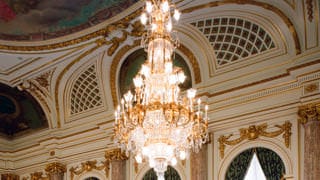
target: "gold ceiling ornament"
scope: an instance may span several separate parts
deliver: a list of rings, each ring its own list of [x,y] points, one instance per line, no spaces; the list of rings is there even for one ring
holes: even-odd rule
[[[22,180],[30,180],[28,179],[33,180],[48,180],[50,179],[46,176],[44,176],[43,172],[35,172],[30,174],[30,178],[28,177],[23,177]]]
[[[107,171],[105,163],[103,163],[100,165],[97,164],[99,163],[95,160],[91,161],[87,161],[83,163],[82,162],[80,167],[72,167],[68,170],[70,171],[70,176],[71,180],[73,180],[75,175],[80,175],[84,173],[85,172],[91,172],[93,170],[99,170],[97,171],[105,170],[107,173]]]
[[[45,169],[46,173],[50,175],[51,174],[60,173],[58,174],[62,173],[65,173],[66,171],[66,166],[63,164],[57,162],[53,162],[53,163],[48,164]]]
[[[310,121],[320,121],[320,102],[316,103],[313,103],[302,106],[300,106],[298,111],[299,121],[301,124],[305,124]]]
[[[240,135],[240,137],[236,139],[228,140],[234,135],[232,134],[231,134],[227,136],[224,135],[220,136],[218,140],[219,144],[220,157],[224,159],[224,154],[226,145],[233,146],[238,144],[245,140],[255,140],[259,138],[261,136],[265,137],[272,138],[276,137],[282,134],[285,142],[285,145],[288,149],[290,145],[291,130],[292,124],[288,121],[287,121],[282,125],[275,125],[274,127],[280,129],[272,132],[268,132],[266,131],[268,126],[266,123],[261,125],[255,126],[257,125],[252,125],[247,128],[245,128],[239,129]]]
[[[181,14],[169,0],[147,0],[144,10],[140,17],[141,23],[146,26],[147,30],[142,36],[141,44],[147,53],[147,60],[142,66],[139,72],[133,80],[135,87],[135,92],[128,91],[121,100],[115,112],[115,123],[114,127],[115,135],[115,141],[128,156],[130,153],[134,156],[137,163],[148,162],[149,166],[155,170],[159,180],[164,180],[164,175],[168,165],[176,166],[178,156],[182,160],[186,159],[189,155],[191,149],[197,152],[208,139],[208,118],[207,111],[209,106],[201,104],[201,99],[195,100],[196,93],[196,89],[191,89],[186,92],[186,96],[180,95],[179,84],[183,83],[186,78],[181,68],[173,67],[173,54],[175,50],[179,45],[177,34],[173,29],[173,23],[178,21]]]
[[[106,168],[106,177],[109,178],[109,175],[110,165],[112,161],[124,161],[128,159],[128,158],[125,153],[122,152],[121,149],[117,148],[118,149],[114,149],[106,151],[105,154],[106,164],[105,162]]]

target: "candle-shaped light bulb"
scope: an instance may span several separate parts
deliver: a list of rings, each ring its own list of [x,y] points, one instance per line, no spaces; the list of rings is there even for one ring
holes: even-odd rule
[[[115,124],[119,123],[117,122],[118,120],[118,115],[116,110],[114,114],[115,114]]]
[[[162,1],[161,7],[162,11],[166,13],[167,11],[168,13],[170,6],[169,8],[169,4],[168,1],[164,1],[163,3]]]
[[[145,25],[147,22],[147,17],[146,13],[142,13],[140,19],[142,24]]]
[[[173,15],[175,20],[178,21],[180,18],[181,12],[180,14],[179,10],[175,9],[174,11],[174,15]]]
[[[151,2],[150,1],[146,1],[146,10],[149,14],[150,13],[152,12],[153,6]]]
[[[206,105],[205,108],[205,119],[207,123],[208,118],[207,114],[208,110],[208,105]]]
[[[201,99],[199,97],[198,102],[198,112],[199,114],[198,115],[200,116],[200,109],[201,103]]]

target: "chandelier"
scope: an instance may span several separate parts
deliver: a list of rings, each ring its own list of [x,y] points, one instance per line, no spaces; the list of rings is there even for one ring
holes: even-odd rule
[[[142,66],[139,72],[133,80],[135,88],[134,93],[129,90],[121,100],[115,112],[115,141],[128,156],[130,152],[134,156],[137,163],[148,162],[150,167],[153,168],[157,175],[159,180],[164,180],[164,174],[168,165],[176,166],[177,158],[183,160],[187,158],[191,150],[198,152],[201,147],[206,141],[208,137],[208,118],[207,114],[208,106],[201,105],[201,99],[195,99],[196,91],[194,88],[181,93],[179,88],[179,84],[183,83],[186,78],[182,69],[173,66],[173,52],[179,45],[177,38],[172,30],[173,21],[178,21],[180,17],[180,12],[167,0],[147,0],[145,9],[141,16],[141,23],[146,26],[147,31],[142,38],[142,45],[147,52],[147,60]]]

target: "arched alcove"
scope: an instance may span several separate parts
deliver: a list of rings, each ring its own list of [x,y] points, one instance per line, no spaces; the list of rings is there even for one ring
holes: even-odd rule
[[[48,122],[44,112],[40,105],[33,96],[26,91],[20,91],[16,88],[11,87],[0,83],[0,133],[8,137],[9,138],[13,138],[22,134],[35,131],[41,129],[48,127]]]
[[[119,91],[121,95],[125,94],[129,89],[133,92],[134,88],[133,82],[133,78],[137,75],[142,65],[146,60],[147,56],[146,52],[142,49],[138,49],[128,56],[123,62],[120,69],[119,74],[118,82],[119,86]],[[190,68],[188,66],[185,60],[177,53],[175,53],[173,58],[173,62],[174,66],[181,68],[182,68],[186,76],[186,79],[184,83],[179,86],[180,87],[182,91],[188,89],[192,87],[192,80]]]
[[[225,179],[228,180],[237,179],[242,180],[245,178],[246,174],[247,173],[254,154],[256,154],[261,167],[263,171],[263,172],[268,180],[279,180],[285,172],[285,167],[284,163],[279,155],[275,152],[267,148],[259,147],[253,147],[243,151],[234,158],[229,165],[225,175]]]

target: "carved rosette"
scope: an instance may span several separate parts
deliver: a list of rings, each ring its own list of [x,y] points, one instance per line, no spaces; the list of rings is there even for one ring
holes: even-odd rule
[[[220,158],[224,158],[225,153],[224,155],[226,145],[233,146],[238,144],[245,140],[249,140],[250,141],[255,140],[261,136],[264,137],[273,138],[278,136],[282,134],[285,142],[286,147],[289,148],[290,144],[291,130],[292,125],[291,123],[287,121],[282,125],[275,125],[274,127],[278,128],[278,130],[271,132],[267,132],[267,124],[257,125],[259,126],[253,125],[252,125],[247,128],[245,128],[239,129],[240,135],[240,137],[235,139],[230,140],[230,139],[233,135],[234,134],[227,135],[229,136],[223,136],[225,135],[220,136],[218,140],[219,144]]]
[[[109,176],[110,165],[112,161],[124,161],[128,159],[128,158],[125,153],[122,152],[121,149],[111,149],[113,150],[109,150],[105,152],[106,166],[106,174],[108,178]]]
[[[303,106],[299,107],[298,114],[299,118],[299,122],[302,124],[305,124],[311,121],[319,121],[320,119],[320,103],[316,103],[314,104],[310,104]]]

